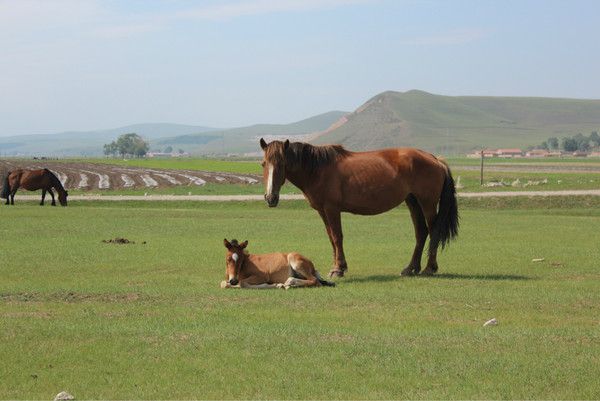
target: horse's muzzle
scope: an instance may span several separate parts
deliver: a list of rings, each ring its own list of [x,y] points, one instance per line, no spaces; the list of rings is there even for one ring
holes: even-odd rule
[[[238,279],[234,278],[233,278],[229,280],[229,284],[231,285],[235,285],[234,286],[238,284],[239,283]]]
[[[265,199],[268,204],[269,207],[275,207],[278,205],[279,199],[279,195],[277,194],[278,195],[271,194],[273,195],[266,195],[265,193]]]

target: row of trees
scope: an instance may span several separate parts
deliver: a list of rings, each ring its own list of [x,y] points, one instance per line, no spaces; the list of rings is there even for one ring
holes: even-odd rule
[[[129,133],[119,136],[117,140],[104,145],[104,154],[108,156],[112,155],[113,156],[119,155],[122,157],[128,156],[135,157],[144,157],[149,149],[149,143],[147,142],[141,137],[135,133]]]
[[[555,137],[550,138],[540,144],[537,148],[549,150],[557,150],[561,149],[568,152],[581,151],[588,151],[594,148],[600,147],[600,136],[597,131],[592,131],[588,137],[580,133],[571,137],[563,137],[559,143],[559,139]]]

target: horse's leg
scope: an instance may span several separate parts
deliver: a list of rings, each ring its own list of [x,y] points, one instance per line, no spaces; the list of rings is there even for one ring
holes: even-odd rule
[[[43,206],[44,205],[44,201],[46,193],[46,189],[42,189],[42,195],[41,199],[40,206]]]
[[[427,265],[422,274],[427,275],[432,275],[438,271],[437,256],[437,247],[431,247],[431,239],[433,227],[437,214],[437,202],[433,201],[429,201],[427,202],[423,202],[422,205],[423,212],[426,220],[429,232],[430,238],[430,243],[428,249],[428,258]]]
[[[343,249],[343,236],[341,222],[341,214],[339,210],[326,210],[325,212],[327,220],[328,221],[335,253],[335,265],[328,275],[331,277],[336,276],[343,277],[348,268],[347,265]]]
[[[417,274],[421,271],[421,260],[424,247],[428,233],[428,230],[424,214],[416,198],[411,194],[405,200],[407,206],[411,214],[411,218],[414,226],[416,243],[411,260],[407,267],[401,272],[402,276]]]
[[[318,212],[323,221],[325,225],[326,231],[332,248],[333,254],[334,263],[335,263],[336,257],[336,249],[331,230],[330,225],[327,219],[327,216],[323,210],[318,210]],[[330,275],[331,277],[331,273],[330,271]]]
[[[12,190],[10,194],[11,201],[11,205],[14,205],[14,198],[17,191],[17,188],[16,188],[12,189]]]
[[[57,206],[56,205],[54,194],[51,188],[48,188],[47,190],[50,195],[51,195],[52,199],[51,205],[53,206]]]

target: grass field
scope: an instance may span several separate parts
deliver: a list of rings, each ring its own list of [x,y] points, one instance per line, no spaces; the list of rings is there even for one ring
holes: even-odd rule
[[[350,271],[337,287],[286,291],[242,291],[218,289],[225,272],[223,238],[249,239],[251,253],[296,249],[312,259],[323,273],[330,267],[331,250],[318,215],[303,202],[285,202],[271,210],[262,203],[144,203],[74,202],[67,208],[42,207],[24,202],[14,207],[0,206],[0,356],[0,399],[49,399],[64,389],[81,399],[441,399],[450,398],[473,399],[596,399],[600,393],[600,273],[597,268],[600,207],[597,198],[579,198],[569,203],[512,201],[461,201],[461,230],[459,238],[440,258],[440,275],[432,278],[402,278],[397,274],[409,259],[414,241],[409,216],[404,207],[376,217],[344,216],[345,241]],[[101,240],[120,236],[137,242],[129,245],[104,244]],[[494,317],[501,323],[495,327],[482,327],[483,322]],[[532,258],[546,258],[539,264]]]
[[[505,159],[497,158],[485,161],[484,183],[502,182],[506,185],[495,187],[480,186],[480,171],[473,167],[479,166],[479,160],[464,158],[448,158],[455,179],[459,180],[460,185],[459,192],[524,191],[590,189],[600,189],[600,160],[594,159],[557,158],[553,159]],[[131,160],[111,159],[85,159],[85,161],[151,168],[202,170],[262,175],[262,170],[258,160],[226,160],[199,158],[181,159],[135,159]],[[209,184],[201,187],[195,185],[166,188],[148,188],[109,190],[71,190],[71,194],[86,193],[136,195],[149,194],[196,195],[225,194],[261,194],[264,190],[262,185]],[[282,187],[282,193],[301,193],[298,189],[289,184]],[[557,171],[547,170],[553,167]],[[503,170],[510,167],[510,171]]]

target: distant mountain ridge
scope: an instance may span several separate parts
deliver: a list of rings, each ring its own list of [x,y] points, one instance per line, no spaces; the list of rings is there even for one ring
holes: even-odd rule
[[[600,100],[527,97],[445,96],[417,90],[404,92],[387,91],[373,97],[352,112],[332,111],[288,124],[259,124],[243,127],[224,129],[175,124],[139,124],[113,129],[82,132],[68,132],[51,135],[35,135],[0,137],[0,155],[95,156],[102,155],[102,145],[125,133],[134,132],[150,140],[151,149],[158,150],[169,146],[199,155],[260,154],[257,138],[264,136],[271,139],[288,137],[292,140],[307,141],[317,144],[339,143],[351,150],[364,150],[391,147],[411,146],[446,155],[457,155],[485,147],[525,147],[541,143],[550,137],[570,137],[579,133],[588,134],[592,131],[600,131]]]
[[[361,150],[403,146],[419,147],[430,151],[448,154],[461,154],[480,147],[524,147],[537,144],[551,137],[571,136],[580,132],[588,134],[594,130],[600,130],[600,100],[519,97],[451,96],[437,95],[417,90],[405,92],[384,92],[370,99],[353,112],[347,115],[333,128],[322,132],[313,142],[317,144],[340,143],[350,149]]]
[[[114,140],[120,135],[127,133],[134,132],[149,140],[151,149],[163,149],[169,145],[176,149],[181,148],[191,153],[198,154],[219,154],[253,152],[259,150],[258,141],[253,138],[260,135],[285,135],[289,136],[302,135],[322,131],[347,112],[333,111],[288,124],[259,124],[246,127],[227,129],[222,129],[199,126],[163,123],[137,124],[113,129],[86,131],[66,132],[55,134],[0,137],[0,156],[29,156],[40,155],[57,157],[76,156],[102,156],[103,145]]]

